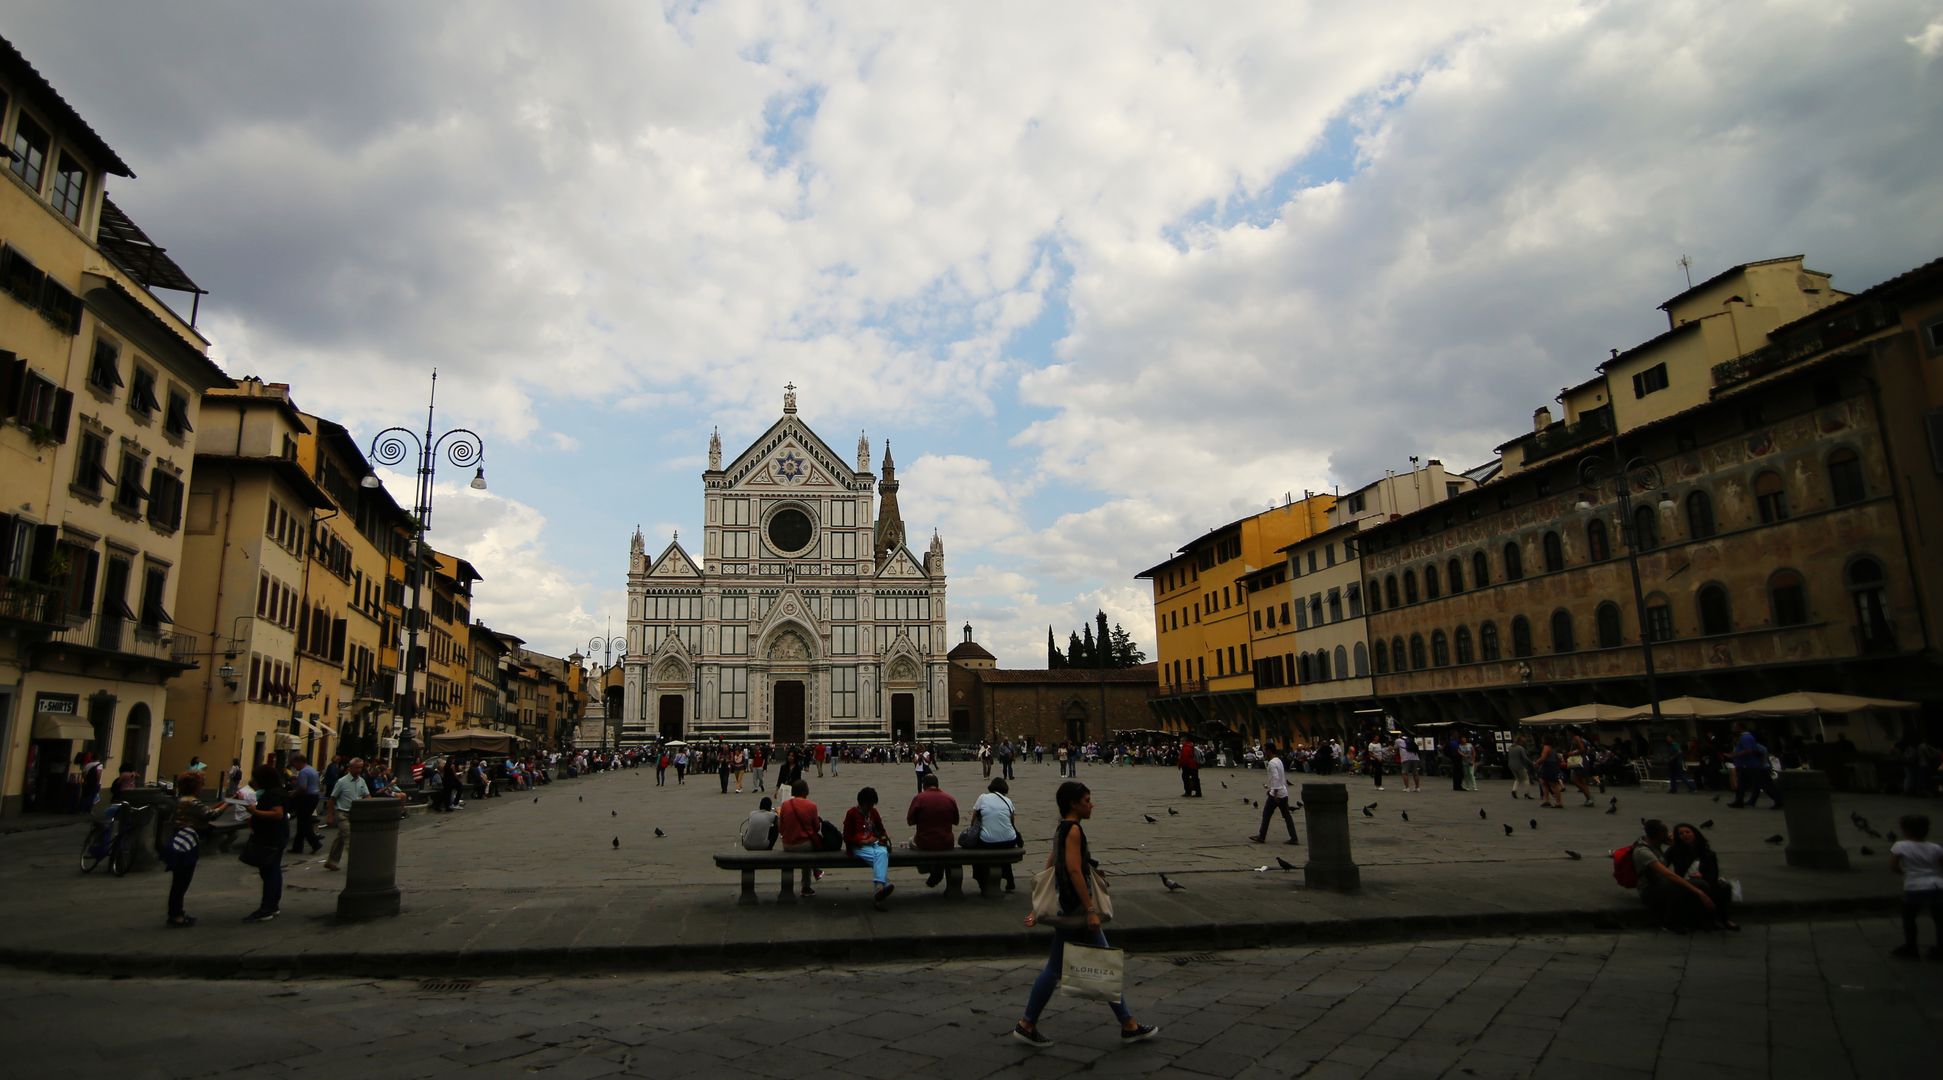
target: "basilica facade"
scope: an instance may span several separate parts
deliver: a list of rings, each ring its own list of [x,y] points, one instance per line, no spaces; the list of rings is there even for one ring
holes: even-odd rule
[[[921,557],[907,547],[890,447],[886,442],[881,481],[872,473],[868,440],[860,434],[852,468],[798,417],[794,387],[786,391],[782,417],[725,467],[719,435],[712,435],[703,486],[705,524],[700,544],[692,555],[676,538],[651,559],[640,531],[631,539],[622,745],[641,745],[656,739],[746,742],[929,742],[949,739],[945,569],[942,540],[934,533]]]

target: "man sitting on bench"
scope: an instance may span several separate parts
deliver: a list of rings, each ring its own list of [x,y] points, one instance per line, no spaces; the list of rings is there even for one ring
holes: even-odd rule
[[[821,821],[816,804],[808,800],[809,787],[806,781],[799,778],[790,787],[791,797],[784,801],[778,814],[779,837],[786,852],[814,852],[820,850]],[[813,872],[806,867],[801,872],[800,896],[813,897],[815,892],[811,885]]]

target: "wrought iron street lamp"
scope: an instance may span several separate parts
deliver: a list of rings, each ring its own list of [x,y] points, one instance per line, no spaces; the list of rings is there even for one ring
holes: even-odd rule
[[[457,468],[475,467],[475,475],[468,486],[475,490],[487,490],[483,469],[483,441],[473,430],[458,427],[433,437],[437,374],[434,369],[423,436],[404,427],[390,427],[374,435],[369,457],[379,465],[400,465],[414,449],[418,455],[410,564],[413,584],[411,606],[405,617],[407,641],[404,659],[404,681],[398,737],[401,751],[409,748],[413,739],[412,724],[416,710],[413,689],[422,592],[425,575],[425,534],[430,531],[436,462],[442,456]],[[361,480],[362,487],[375,490],[382,483],[374,473]]]
[[[1577,504],[1579,511],[1591,510],[1597,501],[1601,482],[1610,477],[1615,488],[1620,514],[1619,530],[1626,549],[1652,719],[1656,726],[1663,722],[1652,647],[1654,643],[1648,622],[1637,555],[1640,545],[1637,526],[1633,516],[1631,494],[1634,488],[1645,491],[1663,488],[1664,477],[1657,466],[1641,457],[1621,458],[1615,429],[1610,460],[1591,455],[1578,462],[1577,473],[1583,490]],[[1663,514],[1675,506],[1669,495],[1662,489],[1656,506]]]
[[[625,662],[627,655],[627,640],[623,635],[595,635],[588,643],[589,659],[595,649],[601,649],[604,660],[596,686],[603,708],[602,750],[607,748],[609,731],[616,719],[605,715],[606,704],[605,685],[606,677],[616,659]],[[611,631],[611,615],[606,627]]]

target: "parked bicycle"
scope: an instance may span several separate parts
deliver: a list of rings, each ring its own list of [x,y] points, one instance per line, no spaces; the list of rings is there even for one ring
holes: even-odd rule
[[[112,803],[104,807],[98,820],[91,825],[80,854],[80,868],[83,873],[91,873],[103,860],[107,861],[114,876],[124,876],[132,866],[136,847],[144,831],[144,824],[152,814],[152,807],[136,807],[126,803]]]

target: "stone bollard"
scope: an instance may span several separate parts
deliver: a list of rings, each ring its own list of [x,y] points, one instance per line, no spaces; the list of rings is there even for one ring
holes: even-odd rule
[[[1838,841],[1831,801],[1831,786],[1826,772],[1805,770],[1784,770],[1779,773],[1779,789],[1782,794],[1788,844],[1784,853],[1789,866],[1823,870],[1846,870],[1850,868],[1848,854]]]
[[[337,916],[345,921],[399,915],[402,895],[396,885],[398,832],[406,807],[404,800],[389,798],[367,798],[355,801],[348,816],[349,839],[344,888],[338,897]]]
[[[1306,825],[1309,860],[1303,868],[1307,887],[1352,893],[1360,888],[1360,871],[1351,858],[1348,809],[1348,786],[1339,784],[1304,784],[1301,790]]]

